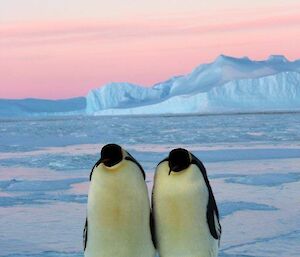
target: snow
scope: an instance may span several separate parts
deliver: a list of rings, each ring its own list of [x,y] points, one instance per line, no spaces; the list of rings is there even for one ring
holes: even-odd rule
[[[149,117],[73,117],[50,119],[46,118],[0,121],[0,227],[3,232],[0,236],[0,257],[82,257],[82,231],[85,220],[90,168],[98,160],[101,147],[106,143],[113,142],[121,144],[141,163],[145,170],[150,195],[152,189],[154,170],[158,162],[166,156],[171,149],[178,147],[184,147],[190,150],[204,162],[220,211],[223,230],[219,257],[298,257],[300,237],[300,201],[300,113],[287,114],[261,114],[233,115]]]
[[[16,100],[0,99],[0,117],[17,117],[79,115],[134,115],[191,114],[253,112],[294,111],[300,111],[300,60],[290,61],[281,55],[272,55],[265,60],[259,61],[251,60],[247,57],[238,58],[221,55],[211,63],[198,65],[191,73],[185,75],[172,77],[167,80],[148,87],[125,82],[112,82],[95,89],[90,90],[85,97],[61,100],[26,99]]]
[[[234,176],[230,178],[226,178],[225,181],[228,183],[236,183],[248,185],[265,186],[279,186],[286,183],[290,183],[300,181],[300,174],[296,173],[268,173],[270,174],[249,175],[242,175]]]
[[[45,181],[33,180],[34,181],[19,180],[13,179],[9,181],[2,181],[2,186],[0,183],[0,189],[1,189],[7,192],[18,192],[29,191],[33,192],[40,191],[51,191],[64,190],[69,189],[71,184],[78,183],[85,181],[85,180],[77,178],[72,178],[74,179],[55,180],[49,181],[50,180]]]

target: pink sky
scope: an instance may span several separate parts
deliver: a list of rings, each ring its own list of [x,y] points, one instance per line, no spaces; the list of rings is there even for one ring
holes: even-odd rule
[[[79,0],[29,0],[25,1],[11,0],[9,1],[0,1],[0,98],[20,98],[33,97],[54,99],[86,95],[89,89],[101,86],[108,82],[117,81],[131,82],[146,86],[165,80],[174,75],[185,74],[201,63],[213,61],[218,55],[223,54],[240,57],[247,56],[253,59],[265,59],[271,54],[284,54],[289,60],[300,59],[300,18],[299,14],[300,4],[293,0],[279,1],[274,0],[262,1],[254,0],[250,3],[234,0],[221,1],[213,0],[207,5],[192,0],[180,1],[170,0],[168,5],[157,0],[145,1],[122,0],[122,5],[115,0],[105,4],[91,0],[87,6],[85,1]]]

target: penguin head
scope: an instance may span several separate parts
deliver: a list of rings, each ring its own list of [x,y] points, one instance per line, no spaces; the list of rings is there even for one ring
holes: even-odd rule
[[[145,180],[145,174],[143,169],[141,165],[124,149],[120,146],[116,144],[107,144],[101,149],[101,153],[100,158],[96,163],[92,169],[91,173],[90,174],[90,180],[92,180],[92,176],[93,174],[94,168],[97,168],[99,166],[107,172],[115,171],[119,171],[121,170],[128,165],[128,161],[132,163],[137,166],[140,170]]]
[[[107,144],[102,148],[101,153],[100,163],[98,164],[102,163],[105,166],[109,168],[110,168],[116,165],[122,161],[123,159],[123,150],[120,145],[114,144]]]
[[[176,173],[186,169],[190,166],[191,162],[191,154],[186,149],[180,148],[176,148],[178,149],[173,149],[169,154],[168,161],[170,170],[169,172],[169,176],[171,172],[176,172]]]

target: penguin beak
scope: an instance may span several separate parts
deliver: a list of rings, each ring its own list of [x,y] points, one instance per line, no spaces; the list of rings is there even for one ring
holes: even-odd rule
[[[117,161],[107,158],[105,159],[104,159],[100,162],[104,165],[109,168],[110,168],[116,165],[122,161],[121,159],[121,161]]]
[[[110,162],[110,159],[106,158],[106,159],[101,160],[101,164],[102,162],[105,166],[110,167],[112,166]]]
[[[181,170],[179,166],[175,165],[177,166],[170,167],[169,174],[167,175],[170,175],[172,171],[177,172],[179,172]]]

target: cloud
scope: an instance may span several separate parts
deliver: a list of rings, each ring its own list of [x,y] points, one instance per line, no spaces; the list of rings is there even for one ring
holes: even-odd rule
[[[243,32],[251,30],[274,29],[297,26],[299,29],[300,21],[300,16],[295,14],[286,14],[259,18],[253,17],[247,19],[240,17],[239,20],[232,21],[228,18],[224,17],[215,21],[210,21],[204,20],[201,16],[197,17],[181,19],[172,19],[138,20],[134,21],[124,20],[110,22],[108,21],[82,21],[30,23],[23,24],[11,23],[1,25],[0,30],[0,46],[22,47],[23,46],[45,44],[76,44],[76,42],[101,41],[132,40],[150,38],[174,37],[193,36],[221,33]]]

